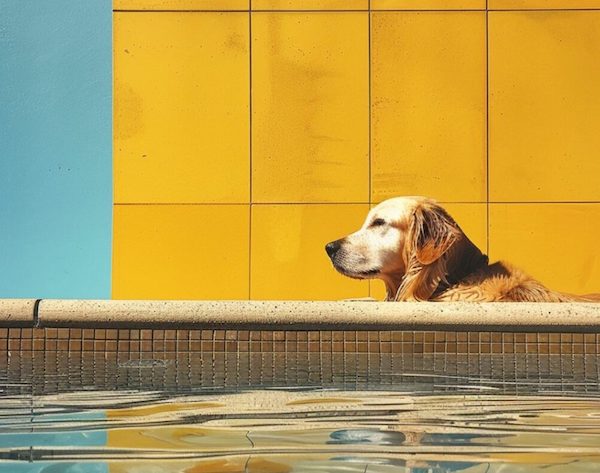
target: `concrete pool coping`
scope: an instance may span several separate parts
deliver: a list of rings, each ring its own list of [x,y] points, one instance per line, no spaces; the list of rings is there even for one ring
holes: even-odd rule
[[[117,300],[0,299],[0,327],[43,328],[95,328],[210,329],[299,330],[422,330],[544,332],[600,332],[600,303],[473,303],[405,302],[401,303],[358,301],[173,301]]]

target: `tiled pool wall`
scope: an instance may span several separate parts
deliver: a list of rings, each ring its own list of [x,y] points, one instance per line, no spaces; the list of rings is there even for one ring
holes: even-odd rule
[[[9,383],[4,389],[9,394],[45,394],[91,389],[176,391],[180,393],[214,389],[306,388],[311,387],[376,390],[401,386],[416,391],[510,393],[587,394],[600,392],[600,333],[539,333],[416,331],[318,331],[216,330],[52,328],[0,328],[0,373],[6,373]]]
[[[41,351],[75,353],[90,352],[103,352],[108,357],[126,355],[133,359],[138,359],[149,353],[162,355],[167,359],[176,354],[192,352],[230,352],[345,353],[453,354],[457,355],[480,354],[533,354],[548,355],[583,354],[598,355],[600,351],[600,333],[546,333],[423,331],[388,331],[346,330],[328,331],[238,330],[140,329],[68,328],[0,328],[0,349],[6,358],[8,352],[19,352],[25,354]]]
[[[377,390],[402,388],[430,392],[484,391],[503,393],[598,393],[600,389],[600,304],[452,303],[403,303],[279,301],[149,301],[5,300],[0,301],[0,380],[5,393],[26,394],[45,394],[80,390],[133,389],[182,392],[217,389],[305,388],[310,387]]]

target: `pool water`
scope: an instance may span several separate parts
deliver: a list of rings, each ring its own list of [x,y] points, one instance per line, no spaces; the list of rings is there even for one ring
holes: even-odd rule
[[[204,352],[179,354],[149,353],[141,359],[98,352],[11,353],[0,364],[0,472],[116,472],[121,473],[216,472],[403,472],[426,473],[459,472],[600,472],[600,379],[598,354],[543,355],[517,354],[456,356],[419,354],[319,353],[296,355],[285,353],[218,353]]]

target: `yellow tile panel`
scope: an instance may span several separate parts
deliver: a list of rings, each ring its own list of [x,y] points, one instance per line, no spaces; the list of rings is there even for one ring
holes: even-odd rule
[[[268,462],[259,457],[240,455],[242,456],[225,456],[214,458],[210,457],[190,460],[176,460],[176,467],[180,472],[191,473],[240,473],[262,471],[281,471],[270,466],[276,462]],[[132,473],[136,471],[158,471],[168,471],[173,468],[173,463],[165,462],[151,458],[149,459],[136,459],[135,464],[130,460],[106,460],[107,473]],[[138,435],[146,437],[154,433],[147,428],[145,433],[134,428],[130,438],[126,441],[125,445],[137,444],[139,440]],[[229,439],[217,436],[215,431],[205,435],[202,440],[215,440],[216,445],[229,444]],[[127,437],[126,433],[128,429],[110,429],[108,436],[110,441],[114,438]],[[199,449],[197,441],[199,437],[189,436],[188,439],[194,442],[190,448]],[[261,468],[266,464],[268,469],[256,470],[252,468],[258,464]],[[171,426],[167,431],[179,433],[177,428]],[[161,429],[157,428],[157,437],[161,436]],[[125,431],[124,436],[116,432],[119,430]]]
[[[252,209],[252,229],[251,298],[256,299],[282,299],[335,300],[345,298],[368,296],[368,282],[350,279],[336,272],[331,263],[324,249],[326,243],[342,237],[358,229],[368,213],[368,204],[306,204],[302,205],[254,205]]]
[[[372,14],[372,199],[377,202],[398,195],[427,195],[442,201],[486,201],[486,63],[485,12],[377,12]]]
[[[218,10],[222,11],[239,10],[249,10],[249,0],[113,0],[113,8],[116,10],[149,10],[162,11],[167,10],[171,11],[176,10],[204,10],[211,11]]]
[[[134,420],[130,427],[119,429],[111,429],[107,434],[106,446],[110,448],[124,448],[128,445],[136,445],[137,449],[154,450],[163,450],[167,449],[172,452],[183,451],[191,449],[206,449],[225,445],[234,450],[247,448],[249,442],[245,432],[241,429],[234,429],[204,428],[192,425],[173,425],[168,428],[136,427]],[[154,461],[154,467],[145,468],[137,460],[134,468],[130,462],[128,468],[123,470],[110,468],[110,473],[115,473],[120,471],[124,473],[132,473],[141,471],[160,472],[170,471]],[[178,460],[176,472],[187,473],[197,472],[206,473],[236,473],[245,471],[234,469],[213,469],[200,467],[184,469]],[[156,423],[160,422],[161,417],[157,416]],[[110,415],[109,419],[114,419],[115,415]],[[183,414],[180,410],[175,415]],[[188,415],[199,415],[195,412]]]
[[[342,12],[338,13],[258,13],[253,15],[252,32],[253,80],[253,202],[367,202],[368,196],[368,13]]]
[[[600,8],[600,0],[488,0],[488,7],[491,9],[575,9],[596,8]]]
[[[114,13],[114,196],[117,203],[144,203],[249,202],[249,62],[248,13],[134,13]]]
[[[255,10],[368,10],[369,0],[252,0],[252,9]]]
[[[479,9],[485,10],[486,6],[486,0],[371,0],[371,8],[383,10],[456,10]]]
[[[585,201],[600,200],[600,134],[597,127],[600,122],[600,67],[597,47],[600,43],[600,12],[494,12],[489,14],[490,41],[490,197],[496,201]]]
[[[487,213],[486,204],[443,203],[442,205],[456,221],[464,232],[471,240],[482,252],[486,253],[487,241]],[[371,296],[377,299],[381,300],[385,299],[385,287],[382,281],[374,280],[371,283]]]
[[[244,205],[115,205],[114,210],[113,266],[113,299],[247,299],[249,288],[249,207]]]
[[[600,231],[600,204],[491,204],[490,209],[490,249],[492,258],[510,262],[522,268],[530,275],[552,289],[574,293],[600,293],[600,252],[598,248],[598,235]]]

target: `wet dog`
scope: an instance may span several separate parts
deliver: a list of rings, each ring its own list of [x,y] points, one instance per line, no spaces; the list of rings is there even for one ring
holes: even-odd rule
[[[360,279],[378,278],[384,280],[388,301],[522,301],[535,302],[600,301],[600,295],[575,296],[551,290],[519,269],[505,262],[488,263],[488,258],[469,239],[450,215],[436,201],[423,197],[399,197],[384,201],[371,210],[361,228],[347,237],[327,243],[326,250],[336,270],[349,277]]]

